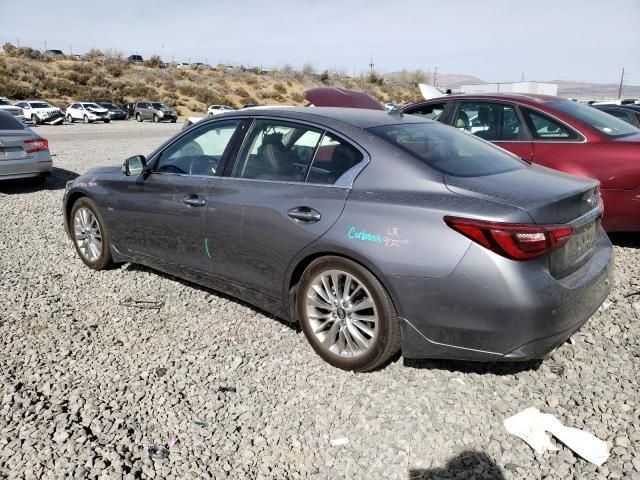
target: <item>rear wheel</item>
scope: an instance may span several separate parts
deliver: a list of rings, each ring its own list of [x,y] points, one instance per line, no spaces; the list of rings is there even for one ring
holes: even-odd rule
[[[142,122],[142,118],[140,114],[141,113],[137,113],[136,115],[136,119],[138,122]]]
[[[387,363],[400,350],[400,334],[396,311],[391,299],[382,285],[373,274],[359,264],[340,257],[323,257],[312,262],[307,268],[301,277],[296,298],[296,310],[303,331],[307,339],[318,355],[333,366],[346,370],[361,371],[373,370]]]
[[[71,210],[69,230],[77,252],[84,263],[89,267],[96,270],[104,269],[112,263],[112,259],[110,249],[109,237],[95,203],[87,197],[83,197],[76,201]]]

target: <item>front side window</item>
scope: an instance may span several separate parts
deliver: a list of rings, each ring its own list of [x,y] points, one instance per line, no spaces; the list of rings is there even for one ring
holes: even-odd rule
[[[489,141],[515,141],[523,139],[525,134],[522,128],[520,119],[514,107],[510,105],[498,103],[480,102],[462,102],[459,107],[454,118],[453,126],[457,129],[472,133],[477,136]]]
[[[590,106],[570,101],[550,102],[548,105],[583,122],[609,137],[621,137],[639,134],[638,129],[630,125],[623,121],[594,108]]]
[[[303,125],[275,120],[257,120],[245,140],[245,147],[233,169],[232,176],[236,178],[293,182],[304,182],[308,169],[322,134],[321,130]]]
[[[241,121],[225,121],[208,125],[194,130],[178,140],[161,153],[154,171],[160,173],[170,173],[188,175],[195,175],[214,176],[218,170],[220,162],[231,143],[230,141]]]
[[[334,184],[343,174],[363,160],[363,154],[357,149],[348,143],[337,137],[327,132],[323,137],[315,156],[307,178],[307,183],[324,184]]]
[[[443,102],[444,103],[439,103],[426,105],[407,110],[407,113],[414,115],[420,116],[425,118],[438,121],[443,113],[447,104]]]
[[[408,153],[424,164],[445,174],[466,177],[490,175],[526,168],[527,163],[497,147],[482,141],[470,134],[462,132],[448,126],[431,123],[414,123],[412,124],[399,124],[370,128],[371,132]]]
[[[521,107],[524,116],[526,120],[534,140],[542,141],[567,140],[579,140],[579,135],[574,131],[546,115],[529,109]],[[599,112],[599,113],[606,116],[606,114]]]

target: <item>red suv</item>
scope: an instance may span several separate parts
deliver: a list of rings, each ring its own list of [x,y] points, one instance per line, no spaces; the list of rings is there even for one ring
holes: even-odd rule
[[[605,206],[603,225],[608,232],[623,231],[640,231],[640,129],[592,107],[553,96],[514,94],[490,94],[486,95],[455,95],[437,98],[404,107],[403,113],[422,116],[445,123],[491,142],[526,160],[575,175],[598,179],[601,184],[601,193]]]

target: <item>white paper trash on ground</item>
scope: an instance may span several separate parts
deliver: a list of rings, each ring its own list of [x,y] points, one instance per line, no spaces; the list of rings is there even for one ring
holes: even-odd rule
[[[339,437],[341,438],[332,439],[331,442],[331,446],[343,446],[348,444],[349,442],[348,438],[346,437]]]
[[[534,407],[530,407],[504,420],[503,424],[509,433],[518,436],[533,448],[537,453],[542,454],[547,450],[554,451],[558,450],[551,442],[546,432],[550,433],[572,450],[587,461],[599,466],[605,462],[609,455],[607,444],[590,433],[576,428],[566,427],[554,416],[550,414],[544,414]]]

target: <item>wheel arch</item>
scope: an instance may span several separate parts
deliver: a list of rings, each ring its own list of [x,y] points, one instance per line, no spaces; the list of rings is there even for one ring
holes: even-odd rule
[[[297,293],[297,288],[302,275],[308,266],[318,258],[331,256],[334,257],[339,257],[353,262],[368,270],[380,283],[389,295],[398,314],[398,317],[402,315],[401,308],[397,301],[397,296],[395,290],[386,276],[377,268],[365,259],[357,255],[352,255],[348,253],[325,250],[322,251],[310,252],[294,261],[288,270],[288,274],[285,281],[285,296],[287,303],[287,308],[290,314],[290,319],[292,323],[299,323],[295,311],[295,297]]]

